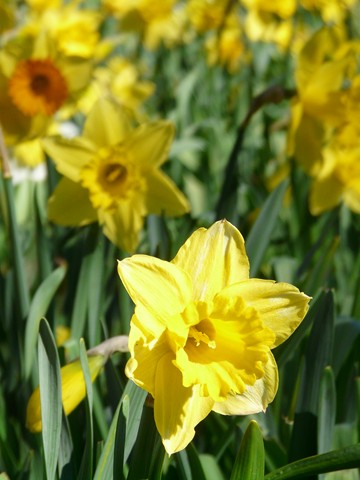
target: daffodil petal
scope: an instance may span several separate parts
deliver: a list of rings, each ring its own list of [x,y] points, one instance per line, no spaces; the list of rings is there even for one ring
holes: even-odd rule
[[[41,143],[46,153],[49,155],[56,165],[57,170],[63,175],[74,182],[80,182],[80,172],[83,166],[90,162],[95,153],[94,147],[90,142],[83,138],[65,139],[59,136],[44,138]]]
[[[126,146],[133,160],[136,165],[150,168],[159,166],[166,161],[174,135],[174,127],[172,123],[165,121],[159,121],[141,125],[133,132],[133,133]]]
[[[271,280],[253,279],[235,284],[225,289],[220,293],[226,298],[237,297],[241,297],[247,305],[255,308],[263,324],[275,333],[275,340],[271,348],[273,348],[285,341],[298,326],[303,319],[308,309],[308,303],[311,298],[299,291],[295,286],[285,283],[277,283]]]
[[[310,191],[309,204],[310,210],[313,215],[318,215],[324,211],[331,209],[340,203],[342,195],[344,191],[343,185],[333,176],[329,176],[323,179],[314,180]]]
[[[297,160],[311,176],[317,173],[321,167],[322,161],[322,148],[323,124],[318,120],[304,113],[297,127],[295,134],[295,149],[294,153]]]
[[[155,385],[154,406],[155,423],[163,441],[164,446],[168,454],[172,454],[185,448],[191,441],[195,434],[194,427],[209,414],[214,404],[213,400],[209,397],[201,397],[199,393],[199,387],[195,386],[187,388],[183,387],[182,382],[182,376],[180,372],[172,363],[173,357],[173,353],[169,353],[160,359],[157,365]]]
[[[158,364],[162,357],[170,351],[166,341],[166,334],[161,334],[159,338],[156,340],[151,341],[152,337],[151,336],[149,341],[149,334],[146,339],[141,329],[136,327],[132,318],[132,325],[129,340],[129,348],[132,358],[130,358],[126,365],[125,372],[128,378],[134,381],[137,385],[146,390],[154,397],[155,395],[155,375]]]
[[[171,215],[182,215],[188,212],[190,208],[189,204],[185,196],[181,193],[172,180],[159,170],[152,169],[151,171],[147,172],[146,179],[147,185],[146,202],[149,213]]]
[[[125,140],[130,131],[130,125],[128,116],[126,111],[110,100],[102,97],[94,106],[90,112],[85,123],[83,135],[98,146],[102,147],[115,145]]]
[[[171,263],[150,256],[142,255],[134,255],[130,258],[126,258],[118,263],[118,272],[121,279],[130,296],[136,305],[141,305],[150,312],[152,316],[156,318],[158,322],[171,331],[181,336],[187,336],[188,328],[180,314],[189,302],[191,295],[191,283],[186,273]]]
[[[70,414],[84,398],[86,394],[86,389],[85,382],[80,361],[77,360],[61,368],[62,399],[63,407],[66,415]],[[40,392],[39,386],[33,393],[30,398],[27,406],[26,419],[26,425],[29,430],[33,432],[39,432],[42,430]],[[88,361],[91,381],[94,381],[104,364],[106,359],[103,355],[88,356]]]
[[[346,188],[343,195],[344,202],[348,207],[350,209],[359,215],[360,211],[360,194],[359,189],[350,188]]]
[[[224,220],[215,223],[208,229],[201,228],[194,232],[181,248],[172,262],[179,267],[188,273],[192,280],[193,284],[193,299],[200,301],[212,300],[216,293],[220,292],[223,288],[236,282],[247,279],[249,275],[249,262],[245,250],[244,239],[238,230],[230,223]]]
[[[116,245],[129,252],[133,252],[136,248],[139,242],[139,235],[143,225],[143,220],[145,212],[142,200],[140,197],[131,201],[122,201],[118,203],[115,209],[105,210],[99,210],[98,212],[100,224],[103,225],[104,234]]]
[[[260,412],[265,411],[267,407],[273,400],[276,394],[278,387],[278,369],[274,358],[271,352],[269,352],[269,359],[265,366],[265,373],[263,377],[257,380],[253,386],[248,386],[247,390],[242,394],[238,395],[229,395],[227,399],[223,402],[216,402],[213,408],[215,412],[226,415],[248,415]]]
[[[87,190],[81,187],[81,185],[70,180],[64,177],[60,181],[48,202],[48,215],[50,220],[58,224],[66,226],[83,226],[97,221],[97,213],[90,202]]]

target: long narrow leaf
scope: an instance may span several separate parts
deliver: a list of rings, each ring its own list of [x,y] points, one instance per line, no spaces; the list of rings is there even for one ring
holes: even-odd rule
[[[62,403],[61,400],[61,387],[60,366],[55,341],[49,326],[46,320],[42,319],[40,323],[38,350],[40,394],[42,429],[42,436],[44,452],[45,466],[47,476],[47,480],[51,480],[55,479],[59,451],[61,432]]]
[[[85,448],[82,460],[81,467],[78,477],[79,480],[92,480],[93,456],[93,424],[92,407],[93,401],[92,388],[92,384],[84,340],[80,338],[80,361],[85,381],[86,389],[86,437]]]
[[[94,475],[94,480],[113,480],[114,458],[115,445],[117,453],[121,450],[125,462],[133,446],[137,436],[142,408],[146,396],[146,392],[138,387],[133,382],[128,381],[112,421],[109,432]],[[125,440],[125,445],[121,445],[121,442],[115,442],[118,440],[117,433],[117,429],[124,426],[123,421],[119,422],[119,415],[122,408],[122,404],[126,397],[129,402],[129,417],[127,420]]]
[[[250,262],[250,276],[252,277],[256,275],[261,265],[266,249],[269,244],[273,230],[274,230],[285,192],[288,186],[288,181],[283,181],[269,196],[262,208],[260,213],[247,238],[246,243],[247,252]]]
[[[39,329],[39,324],[41,319],[46,313],[50,303],[52,300],[56,291],[64,278],[66,271],[66,266],[62,265],[50,274],[41,284],[38,288],[31,303],[29,314],[25,330],[25,342],[24,365],[24,374],[25,378],[29,378],[33,363],[37,338],[37,333]]]
[[[280,468],[266,475],[264,480],[282,480],[303,478],[312,475],[354,468],[360,468],[360,444],[357,444],[320,455],[318,455],[302,459]]]

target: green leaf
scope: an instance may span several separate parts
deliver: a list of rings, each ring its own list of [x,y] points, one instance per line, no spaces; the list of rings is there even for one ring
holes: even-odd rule
[[[18,302],[19,309],[22,321],[25,318],[29,311],[29,295],[24,265],[24,261],[20,243],[20,239],[18,226],[16,218],[14,195],[14,189],[11,176],[10,175],[3,175],[3,183],[6,200],[6,204],[8,221],[9,237],[11,242],[12,254],[12,258],[15,277],[16,295]],[[2,140],[2,130],[0,133]]]
[[[42,319],[40,323],[38,350],[39,376],[41,408],[42,435],[46,473],[47,475],[47,480],[51,480],[55,479],[59,451],[61,431],[62,404],[61,397],[61,387],[60,366],[55,341],[49,326],[46,320]]]
[[[336,392],[334,375],[332,369],[328,366],[324,370],[320,383],[319,400],[318,429],[318,453],[324,453],[329,451],[334,447],[333,442],[333,437],[336,413]]]
[[[263,440],[261,432],[256,421],[251,421],[243,437],[232,471],[230,480],[260,480],[264,478],[264,465],[265,457]]]
[[[266,249],[270,242],[272,233],[275,227],[279,212],[281,208],[284,195],[288,186],[288,181],[283,181],[269,196],[263,206],[260,213],[249,234],[246,241],[246,248],[250,263],[250,277],[254,277],[257,273],[261,265]]]
[[[85,257],[82,262],[76,290],[74,305],[71,320],[71,332],[72,338],[79,338],[84,335],[84,330],[88,305],[87,301],[88,289],[88,285],[90,273],[90,265],[86,257]]]
[[[154,409],[145,405],[144,407],[136,440],[132,454],[127,480],[135,480],[153,478],[152,471],[154,467],[163,461],[165,453],[165,451],[155,425],[154,414]]]
[[[320,455],[305,458],[284,466],[266,475],[264,480],[282,480],[303,478],[324,473],[360,467],[360,444],[357,444]]]
[[[289,457],[292,460],[310,456],[317,453],[317,421],[320,383],[323,373],[325,367],[331,364],[332,353],[334,320],[335,316],[333,294],[331,291],[326,291],[322,296],[315,314],[314,324],[307,344],[305,358],[305,365],[299,394],[299,398],[292,436]]]
[[[186,449],[192,474],[192,477],[197,480],[206,480],[206,478],[200,458],[198,453],[193,443],[190,443]]]
[[[102,307],[103,289],[98,286],[103,284],[104,270],[104,237],[97,231],[99,238],[95,250],[91,255],[89,272],[88,287],[88,323],[89,341],[91,346],[98,344],[101,340],[100,336],[101,332],[101,322],[100,322]],[[114,265],[116,264],[116,260],[114,258]]]
[[[136,439],[141,415],[142,407],[147,394],[146,392],[135,385],[132,381],[128,381],[112,421],[107,438],[95,471],[94,480],[109,480],[122,477],[113,476],[114,464],[114,449],[118,455],[122,456],[125,462],[132,449]],[[124,424],[126,429],[125,440],[125,444],[122,444],[117,433],[117,429],[124,428]],[[125,416],[129,411],[129,416],[123,420],[119,421],[119,415],[125,399]],[[116,468],[119,469],[119,465],[116,461]],[[120,435],[121,440],[124,436]]]
[[[80,361],[85,381],[86,389],[86,437],[85,448],[78,477],[79,480],[92,480],[93,458],[93,424],[92,407],[93,403],[92,386],[91,375],[89,369],[88,360],[84,340],[80,338]]]
[[[207,454],[200,454],[200,461],[201,461],[206,480],[225,480],[225,478],[222,473],[218,463],[217,462],[214,456]]]
[[[58,468],[60,480],[73,480],[76,476],[76,468],[73,456],[74,448],[70,430],[67,417],[63,411],[62,416],[62,424],[60,442],[58,464]]]
[[[27,379],[30,375],[33,363],[37,339],[37,334],[39,327],[40,320],[46,313],[50,303],[53,298],[56,291],[64,278],[66,271],[65,265],[61,265],[44,280],[38,288],[31,303],[30,309],[25,329],[25,342],[24,365],[24,377]]]

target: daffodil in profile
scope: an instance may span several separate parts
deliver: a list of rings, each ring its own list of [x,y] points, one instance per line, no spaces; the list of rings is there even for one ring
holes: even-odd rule
[[[62,388],[62,402],[65,414],[68,415],[74,410],[85,397],[86,393],[86,387],[80,359],[63,366],[60,371]],[[36,433],[42,430],[40,391],[38,386],[32,394],[28,402],[26,413],[26,427],[32,432]],[[100,372],[106,360],[106,356],[101,355],[88,356],[88,362],[91,380],[93,382]]]
[[[278,387],[278,369],[271,350],[286,340],[302,321],[308,309],[309,297],[290,284],[258,279],[249,279],[249,264],[242,235],[233,225],[225,220],[216,223],[208,229],[200,228],[188,239],[171,262],[144,255],[134,255],[118,263],[119,275],[135,305],[129,338],[130,359],[126,367],[126,375],[153,396],[155,421],[167,452],[171,454],[185,448],[194,437],[196,425],[212,411],[227,415],[244,415],[263,411],[274,398]]]
[[[67,364],[60,369],[62,405],[65,415],[69,415],[80,403],[86,397],[86,384],[80,359],[77,359]],[[87,351],[87,358],[88,366],[91,382],[95,381],[109,357],[116,352],[128,352],[128,339],[126,335],[112,337],[106,340]],[[41,406],[40,387],[38,386],[33,392],[28,401],[26,412],[26,427],[33,433],[41,432],[42,428]],[[60,335],[68,334],[68,329],[62,326],[61,331],[57,328],[57,341]]]
[[[49,201],[49,219],[58,224],[66,226],[81,226],[96,222],[101,224],[105,235],[115,244],[127,251],[131,252],[136,249],[145,216],[150,213],[178,216],[190,210],[187,200],[170,179],[159,168],[166,160],[174,133],[173,124],[167,121],[156,121],[143,124],[133,129],[126,113],[118,104],[106,99],[100,99],[94,106],[86,120],[82,137],[67,140],[60,137],[46,138],[42,143],[46,151],[54,161],[59,172],[64,175]]]

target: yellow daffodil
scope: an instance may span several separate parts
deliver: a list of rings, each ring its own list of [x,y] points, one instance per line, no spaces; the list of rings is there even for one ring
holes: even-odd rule
[[[288,152],[293,154],[310,175],[317,175],[322,168],[323,159],[322,150],[334,133],[347,119],[350,89],[344,89],[345,82],[351,84],[352,72],[356,63],[356,58],[354,46],[344,40],[342,30],[338,28],[324,28],[315,33],[305,45],[300,53],[295,76],[298,93],[292,104],[292,118],[289,133]]]
[[[309,206],[312,214],[317,215],[343,202],[353,211],[360,213],[360,172],[358,167],[360,150],[359,135],[359,118],[360,76],[356,75],[360,49],[360,43],[356,41],[347,41],[341,28],[323,28],[310,38],[300,53],[296,73],[296,81],[299,93],[292,106],[292,119],[289,136],[289,150],[313,179],[310,189]]]
[[[135,118],[139,114],[139,110],[143,102],[154,92],[155,84],[141,79],[141,69],[124,57],[116,56],[109,61],[106,66],[101,66],[95,69],[93,73],[93,80],[82,96],[79,99],[76,106],[83,114],[88,114],[95,103],[106,94],[113,97],[119,104],[125,107],[135,114]]]
[[[175,6],[177,0],[163,0],[159,3],[152,0],[133,0],[125,2],[122,0],[103,0],[104,6],[120,18],[122,27],[125,30],[138,31],[142,36],[142,40],[146,48],[151,49],[157,48],[162,41],[167,47],[171,47],[180,41],[182,35],[183,25],[185,18],[183,14],[184,10]]]
[[[44,4],[39,3],[33,6],[32,14],[22,29],[28,34],[35,37],[42,31],[46,31],[46,33],[51,39],[57,50],[62,56],[75,57],[87,59],[96,56],[101,44],[99,30],[102,17],[98,11],[83,8],[79,9],[78,2],[73,1],[64,5],[54,4],[47,2]]]
[[[207,60],[210,65],[219,64],[225,67],[230,73],[234,72],[239,68],[241,59],[244,55],[245,49],[242,39],[242,35],[240,25],[240,20],[235,14],[227,15],[226,21],[222,28],[219,31],[213,32],[213,35],[209,37],[206,43],[207,54]]]
[[[358,123],[346,125],[337,135],[332,143],[323,150],[323,163],[322,168],[318,173],[314,179],[311,186],[309,202],[310,210],[312,214],[317,215],[336,206],[342,202],[351,210],[360,214],[360,144],[359,140],[360,136],[360,131]]]
[[[80,360],[77,360],[61,368],[62,402],[65,414],[68,415],[74,410],[85,397],[86,393],[86,387]],[[26,418],[26,427],[33,433],[42,431],[41,411],[40,392],[39,386],[32,394],[27,405]],[[107,358],[100,355],[88,356],[88,362],[91,379],[93,382],[100,372]]]
[[[126,366],[126,375],[153,396],[155,421],[167,452],[171,454],[185,448],[194,436],[196,425],[212,411],[224,414],[249,414],[264,411],[275,395],[278,387],[278,370],[271,349],[282,343],[297,327],[307,313],[309,298],[292,285],[268,280],[249,279],[249,264],[242,235],[233,225],[223,219],[208,229],[201,228],[194,233],[181,248],[171,263],[145,255],[135,255],[118,263],[119,275],[136,306],[131,322],[129,345],[131,357]]]
[[[54,161],[59,172],[64,175],[49,201],[49,217],[53,222],[67,226],[80,226],[98,221],[103,227],[104,234],[115,244],[128,251],[134,251],[138,243],[145,216],[149,213],[172,215],[182,215],[189,210],[188,202],[174,184],[159,168],[165,161],[174,135],[173,125],[166,121],[149,122],[133,129],[125,112],[120,106],[106,99],[98,101],[87,118],[82,137],[68,140],[57,137],[45,139],[43,143],[45,149]]]
[[[307,10],[312,11],[318,11],[324,21],[324,22],[331,23],[341,24],[345,20],[351,9],[356,3],[356,0],[300,0],[301,6]]]
[[[211,30],[220,28],[224,22],[226,16],[230,11],[230,5],[228,0],[189,0],[186,6],[188,18],[190,22],[197,32],[202,33]]]
[[[47,35],[41,33],[35,38],[31,36],[21,35],[7,42],[0,53],[0,119],[8,144],[17,143],[21,140],[30,139],[45,132],[51,122],[51,118],[65,103],[86,86],[91,70],[91,63],[87,60],[61,57],[55,49],[53,44]]]

